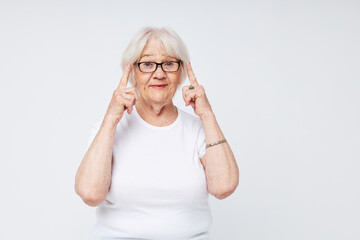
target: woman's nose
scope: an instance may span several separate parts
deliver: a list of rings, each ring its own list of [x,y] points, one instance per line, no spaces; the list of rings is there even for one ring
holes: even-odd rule
[[[159,65],[154,73],[154,78],[162,79],[166,77],[166,73],[162,70],[161,66]]]

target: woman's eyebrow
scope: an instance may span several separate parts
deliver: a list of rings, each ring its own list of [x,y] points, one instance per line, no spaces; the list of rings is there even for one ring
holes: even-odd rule
[[[150,54],[147,54],[143,55],[140,59],[140,60],[146,57],[149,58],[153,57],[155,55]],[[164,56],[165,59],[176,59],[176,58],[171,56],[161,55]]]
[[[146,53],[142,56],[154,56],[154,54],[152,53]],[[169,55],[161,54],[159,54],[166,57]]]

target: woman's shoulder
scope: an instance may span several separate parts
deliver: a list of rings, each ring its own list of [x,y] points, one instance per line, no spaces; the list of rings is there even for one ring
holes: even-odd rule
[[[183,110],[179,108],[178,109],[178,110],[182,119],[182,121],[186,124],[192,125],[193,126],[198,127],[202,126],[202,123],[200,117],[194,115]]]

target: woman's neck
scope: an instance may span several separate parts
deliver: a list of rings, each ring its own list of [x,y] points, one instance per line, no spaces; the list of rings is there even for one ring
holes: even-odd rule
[[[160,104],[148,102],[144,101],[140,96],[140,98],[136,104],[136,109],[138,113],[141,117],[143,119],[147,122],[152,125],[159,126],[166,126],[172,124],[177,118],[178,114],[177,109],[171,100],[169,103],[162,103]]]

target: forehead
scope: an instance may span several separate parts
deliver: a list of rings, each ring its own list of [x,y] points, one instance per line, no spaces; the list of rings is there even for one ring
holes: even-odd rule
[[[168,54],[155,53],[151,52],[153,53],[145,53],[141,55],[141,58],[148,57],[150,58],[153,57],[159,56],[167,58],[171,58],[173,57],[166,55]]]
[[[160,43],[159,40],[154,39],[150,39],[149,41],[144,48],[142,53],[141,56],[142,57],[151,57],[158,56],[158,55],[162,57],[169,57],[161,41]]]
[[[147,59],[152,60],[157,58],[157,56],[160,56],[160,59],[167,60],[176,60],[176,58],[171,56],[169,56],[166,54],[156,53],[152,52],[150,53],[146,53],[141,55],[140,59]]]

